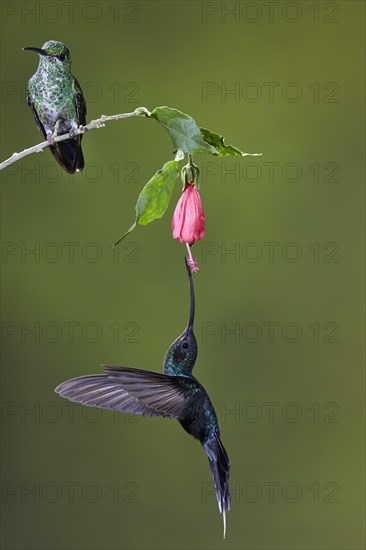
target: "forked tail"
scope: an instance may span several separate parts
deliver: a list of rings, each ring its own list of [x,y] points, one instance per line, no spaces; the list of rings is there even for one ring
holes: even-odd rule
[[[226,511],[230,510],[230,490],[229,485],[230,463],[227,453],[221,442],[219,435],[215,434],[214,438],[211,438],[204,443],[203,447],[208,457],[212,473],[219,509],[223,515],[224,531],[224,539],[226,535]]]

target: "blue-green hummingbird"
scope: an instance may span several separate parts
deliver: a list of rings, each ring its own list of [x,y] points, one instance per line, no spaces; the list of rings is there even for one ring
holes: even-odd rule
[[[82,134],[58,143],[54,143],[54,137],[71,132],[71,134],[82,125],[86,125],[86,103],[79,83],[71,73],[71,58],[69,50],[61,41],[48,41],[41,48],[33,47],[27,47],[22,49],[38,52],[39,56],[39,64],[37,70],[28,82],[27,95],[27,101],[32,110],[38,129],[49,142],[51,151],[58,163],[69,173],[74,173],[84,168],[84,160],[81,146]]]
[[[169,347],[164,360],[164,374],[151,371],[119,366],[104,365],[104,374],[83,376],[63,382],[54,391],[67,399],[87,406],[114,410],[124,413],[149,416],[158,416],[177,419],[188,433],[199,440],[208,458],[212,473],[219,509],[223,516],[224,528],[224,538],[226,533],[226,513],[230,508],[230,493],[229,484],[230,462],[220,438],[220,432],[217,417],[211,401],[205,389],[191,373],[196,361],[198,350],[197,342],[193,330],[195,310],[195,296],[191,272],[186,260],[190,291],[190,312],[188,324],[183,332]]]

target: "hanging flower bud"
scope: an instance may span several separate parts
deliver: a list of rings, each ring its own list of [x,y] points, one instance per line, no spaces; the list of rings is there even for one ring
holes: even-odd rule
[[[201,199],[199,191],[193,183],[189,182],[185,187],[178,202],[173,216],[172,223],[173,238],[178,239],[180,242],[189,244],[191,246],[198,240],[203,238],[205,230],[205,218]]]
[[[198,186],[198,178],[199,172],[198,168],[192,161],[191,155],[187,165],[182,168],[181,175],[183,186],[183,190],[174,212],[172,222],[172,228],[173,238],[177,239],[181,242],[186,244],[188,252],[188,263],[193,273],[199,271],[195,258],[192,255],[190,248],[196,241],[203,238],[205,231],[205,220],[203,208]]]

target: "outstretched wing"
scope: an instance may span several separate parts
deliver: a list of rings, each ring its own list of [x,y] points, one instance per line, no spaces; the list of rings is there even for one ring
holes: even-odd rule
[[[31,99],[29,91],[27,91],[27,102],[32,111],[35,120],[39,131],[44,137],[46,140],[47,136],[43,125],[40,120],[34,104]]]
[[[171,418],[184,418],[186,414],[186,405],[190,383],[178,377],[166,375],[150,371],[125,367],[104,366],[105,374],[84,376],[69,380],[59,385],[54,391],[71,401],[94,407],[114,410],[124,413],[151,416],[159,416]]]
[[[73,76],[73,91],[74,103],[77,115],[79,125],[86,125],[86,117],[87,109],[85,99],[81,88],[76,78]]]

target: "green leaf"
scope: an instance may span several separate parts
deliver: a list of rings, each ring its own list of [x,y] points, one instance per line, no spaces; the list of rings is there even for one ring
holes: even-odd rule
[[[224,142],[224,137],[209,130],[205,128],[200,128],[201,133],[205,142],[214,147],[216,151],[213,155],[222,157],[229,156],[261,156],[263,153],[245,153],[241,151],[237,148],[231,145],[226,145]]]
[[[179,161],[172,160],[165,163],[163,167],[159,170],[154,175],[145,186],[139,196],[136,206],[136,214],[137,222],[141,225],[146,225],[154,220],[162,217],[165,213],[168,207],[171,197],[174,185],[179,175]]]
[[[171,138],[175,152],[179,149],[184,153],[189,154],[206,153],[213,154],[217,154],[216,148],[204,140],[200,130],[193,118],[186,114],[176,109],[165,106],[161,106],[154,109],[151,114],[151,117],[156,119],[168,132]]]
[[[163,167],[155,173],[142,190],[138,198],[135,209],[136,213],[135,221],[129,229],[115,242],[114,246],[120,243],[130,232],[134,230],[137,224],[146,225],[154,220],[162,217],[166,211],[170,201],[174,185],[179,175],[179,162],[175,160],[166,162]]]

